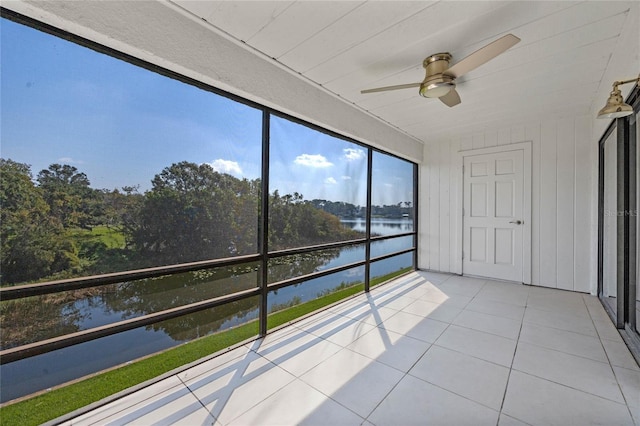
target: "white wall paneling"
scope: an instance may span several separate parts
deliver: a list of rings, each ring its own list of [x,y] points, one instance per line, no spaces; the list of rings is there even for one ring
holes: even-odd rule
[[[429,244],[429,250],[421,250],[418,267],[445,272],[461,273],[461,248],[455,241],[460,239],[462,221],[457,218],[462,208],[462,183],[461,168],[454,159],[463,151],[531,141],[531,151],[531,284],[586,292],[593,291],[595,277],[590,266],[591,252],[595,230],[592,225],[591,205],[595,195],[592,183],[592,146],[591,116],[580,116],[576,118],[541,120],[507,128],[489,129],[482,132],[430,143],[425,146],[424,162],[421,168],[421,183],[429,182],[429,197],[421,197],[421,241]],[[426,210],[430,215],[427,221]]]
[[[557,248],[556,244],[557,234],[557,121],[541,123],[541,141],[540,146],[541,152],[540,165],[540,217],[538,218],[540,225],[540,280],[538,284],[550,287],[557,287]]]
[[[574,256],[574,231],[573,224],[575,216],[574,212],[575,168],[575,131],[573,118],[558,121],[556,147],[556,161],[558,166],[556,172],[557,183],[556,190],[556,224],[557,228],[556,249],[557,262],[556,275],[556,282],[558,289],[573,290]]]

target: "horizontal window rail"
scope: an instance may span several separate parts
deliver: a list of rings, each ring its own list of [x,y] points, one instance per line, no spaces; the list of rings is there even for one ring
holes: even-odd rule
[[[392,239],[410,236],[416,236],[417,232],[413,231],[411,232],[389,235],[375,236],[371,236],[369,241],[374,242],[384,240]]]
[[[292,255],[302,254],[317,251],[330,249],[337,248],[342,248],[366,243],[366,237],[361,239],[344,241],[310,246],[307,246],[295,248],[272,251],[267,254],[268,259],[272,259]]]
[[[363,261],[355,262],[341,266],[300,276],[293,278],[273,283],[267,286],[268,291],[275,290],[297,284],[314,279],[340,272],[350,269],[366,265],[367,261]],[[376,257],[371,259],[369,263],[383,260],[404,254],[414,252],[415,247],[414,247]]]
[[[0,364],[5,364],[89,341],[148,325],[230,303],[260,295],[260,288],[255,288],[186,305],[122,321],[45,340],[0,351]]]
[[[277,290],[281,288],[286,287],[297,284],[314,279],[340,272],[365,265],[367,261],[358,261],[360,262],[355,262],[345,265],[321,271],[316,272],[277,282],[271,284],[266,288],[270,291],[273,290]]]
[[[408,253],[412,253],[417,249],[414,247],[407,249],[387,254],[376,257],[370,259],[370,263],[374,263],[374,262],[383,260],[397,256]]]
[[[128,281],[169,275],[193,271],[260,261],[262,255],[256,254],[229,258],[201,261],[175,265],[155,267],[129,271],[104,274],[77,278],[14,286],[0,287],[0,300],[13,300],[32,296],[56,293],[60,292],[123,282]]]
[[[261,288],[256,288],[242,291],[231,294],[161,311],[122,321],[45,340],[0,351],[0,364],[5,364],[100,338],[163,321],[256,296],[261,295]],[[358,267],[365,266],[368,262],[365,260],[345,265],[296,277],[271,284],[266,288],[270,291],[298,284],[307,281]],[[256,256],[246,256],[241,258],[227,259],[212,261],[217,266],[227,266],[256,260]],[[372,258],[369,263],[386,259],[415,251],[415,247]],[[300,249],[280,251],[277,255],[302,253],[310,251],[308,247]],[[65,285],[71,283],[65,282],[59,283],[51,282],[38,285]],[[332,248],[336,244],[329,244],[314,247],[324,249],[328,246]],[[337,247],[360,243],[351,240],[350,244],[340,243]],[[193,264],[177,265],[184,268]],[[177,272],[185,272],[183,268]],[[46,292],[51,294],[57,290]]]
[[[126,281],[150,278],[217,267],[221,267],[260,261],[262,258],[260,254],[255,254],[235,257],[194,262],[175,265],[148,268],[83,277],[30,284],[0,287],[0,300],[13,300],[28,297],[117,283]],[[328,249],[348,247],[366,243],[366,238],[346,241],[282,250],[271,252],[266,256],[270,259]],[[387,236],[371,237],[370,242],[416,235],[414,232]]]

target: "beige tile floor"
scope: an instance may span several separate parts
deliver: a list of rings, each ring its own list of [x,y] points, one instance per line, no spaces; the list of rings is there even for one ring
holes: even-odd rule
[[[323,425],[551,425],[634,425],[640,425],[640,370],[595,297],[577,293],[417,271],[276,332],[76,418],[65,424],[268,425],[310,424]]]

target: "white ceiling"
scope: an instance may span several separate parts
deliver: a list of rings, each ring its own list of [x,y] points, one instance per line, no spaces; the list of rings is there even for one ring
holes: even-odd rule
[[[172,0],[175,4],[208,23],[213,31],[220,31],[244,43],[259,54],[278,62],[306,79],[421,141],[425,141],[523,122],[535,117],[572,116],[589,113],[601,84],[610,87],[611,83],[602,79],[624,26],[640,24],[628,20],[630,2],[464,1],[205,1]],[[421,98],[416,89],[361,95],[360,90],[373,87],[418,82],[425,76],[421,61],[432,53],[451,52],[454,63],[486,44],[507,33],[512,33],[521,38],[521,42],[502,55],[457,80],[462,104],[450,109],[437,100]]]

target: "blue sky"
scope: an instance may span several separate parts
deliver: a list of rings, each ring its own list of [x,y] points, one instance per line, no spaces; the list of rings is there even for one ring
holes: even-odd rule
[[[165,167],[180,161],[211,164],[216,170],[251,179],[260,177],[261,147],[261,111],[143,69],[33,29],[3,19],[0,23],[1,53],[0,153],[3,158],[30,164],[34,175],[54,163],[70,164],[87,174],[93,187],[111,189],[138,184],[141,191],[150,189],[151,179]],[[273,116],[271,132],[270,190],[278,189],[281,194],[300,192],[306,199],[321,198],[364,205],[366,196],[366,148]],[[412,169],[407,162],[377,153],[373,158],[374,204],[391,204],[412,200]]]

